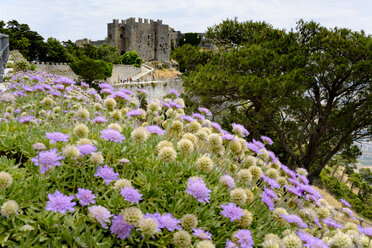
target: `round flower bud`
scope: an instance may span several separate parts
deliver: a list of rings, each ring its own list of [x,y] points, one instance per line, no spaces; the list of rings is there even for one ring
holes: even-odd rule
[[[8,173],[3,171],[1,172],[0,173],[0,190],[2,190],[8,188],[12,183],[13,179],[11,175]]]
[[[161,125],[164,119],[164,117],[162,116],[157,116],[153,119],[154,121],[157,125]]]
[[[116,105],[117,105],[116,101],[112,98],[106,98],[103,103],[104,107],[109,110],[111,110],[115,109]]]
[[[214,165],[213,160],[208,157],[204,156],[200,157],[199,157],[196,162],[196,168],[204,172],[211,172],[213,169]]]
[[[167,146],[166,146],[161,149],[160,150],[158,155],[160,160],[166,163],[169,163],[175,161],[177,156],[176,152],[173,147]]]
[[[243,210],[244,217],[243,215],[239,221],[239,225],[243,228],[247,228],[251,225],[253,220],[253,216],[251,212],[247,210]]]
[[[256,158],[254,156],[248,155],[242,162],[242,168],[248,168],[252,166],[256,166]]]
[[[156,234],[158,231],[158,225],[156,221],[152,218],[142,218],[139,222],[139,227],[138,229],[145,235],[151,235],[149,236]]]
[[[92,141],[90,139],[86,138],[81,138],[77,141],[77,145],[81,145],[92,144]]]
[[[249,184],[252,180],[252,176],[249,170],[247,169],[241,169],[237,174],[238,179],[245,184]]]
[[[34,227],[31,226],[27,224],[25,225],[24,225],[18,229],[23,232],[28,232],[34,230]]]
[[[196,136],[197,136],[199,140],[206,141],[207,141],[208,137],[208,133],[205,131],[201,129],[200,130],[196,132]]]
[[[121,214],[123,217],[126,223],[130,224],[128,225],[134,225],[132,226],[138,227],[140,221],[143,217],[143,213],[142,212],[139,208],[134,207],[131,207],[124,209]]]
[[[321,207],[316,209],[316,213],[318,214],[319,218],[324,219],[325,219],[329,218],[331,214],[330,210],[326,207]]]
[[[181,155],[185,155],[191,153],[193,151],[194,147],[193,142],[188,139],[183,138],[177,143],[177,147]]]
[[[165,113],[166,116],[170,118],[170,119],[175,117],[177,113],[172,109],[168,109]]]
[[[121,193],[121,189],[125,188],[126,187],[132,187],[131,181],[126,179],[120,179],[116,181],[115,182],[113,188],[116,192],[120,194]]]
[[[242,147],[241,143],[237,140],[234,139],[230,141],[230,149],[233,153],[237,154],[241,152]]]
[[[173,244],[178,248],[189,248],[191,245],[191,237],[189,233],[183,230],[182,230],[175,232],[173,238]]]
[[[8,217],[12,215],[16,215],[18,214],[20,210],[18,205],[16,201],[12,200],[7,200],[9,201],[4,202],[2,206],[1,207],[0,211],[2,215],[3,216],[8,218]]]
[[[256,181],[260,179],[262,175],[262,169],[259,167],[255,165],[251,166],[248,169],[249,172],[251,173],[252,177],[253,180]]]
[[[80,108],[76,113],[76,115],[78,118],[85,119],[89,119],[90,114],[88,110],[84,108]]]
[[[211,242],[213,241],[208,240],[204,240],[202,241],[201,241],[196,244],[196,248],[215,248],[215,245]]]
[[[115,120],[119,121],[122,117],[122,114],[120,110],[116,109],[114,110],[110,113],[110,117],[114,119]]]
[[[46,146],[42,143],[36,143],[32,145],[32,147],[34,150],[41,151],[46,149]]]
[[[54,104],[56,102],[50,97],[46,97],[40,102],[43,104],[47,106],[50,106]]]
[[[250,190],[246,188],[244,189],[245,191],[247,196],[247,200],[246,204],[251,204],[249,203],[253,202],[254,198],[254,193]]]
[[[161,122],[161,126],[165,129],[166,129],[168,124],[168,120],[163,121]]]
[[[171,129],[172,130],[175,132],[180,133],[183,129],[183,123],[180,121],[176,120],[172,122]]]
[[[201,126],[199,122],[195,121],[192,122],[187,125],[187,127],[188,131],[192,133],[197,133],[198,130],[201,129]]]
[[[258,154],[258,157],[262,159],[262,160],[266,162],[267,161],[269,161],[270,157],[268,151],[265,149],[261,149],[259,150],[263,153],[262,154]]]
[[[174,100],[174,102],[182,106],[183,107],[185,107],[185,103],[183,99],[182,98],[178,98]]]
[[[296,172],[301,175],[306,177],[308,174],[307,170],[303,168],[298,168],[297,167]]]
[[[197,145],[198,141],[197,137],[193,134],[191,133],[185,133],[182,137],[183,139],[187,139],[191,141],[195,146]]]
[[[278,170],[282,167],[281,166],[280,162],[275,162],[277,163],[270,163],[270,168],[272,168]]]
[[[146,141],[149,136],[149,132],[143,127],[139,127],[135,129],[134,129],[131,134],[131,139],[139,143],[142,143]]]
[[[266,176],[270,178],[275,180],[279,177],[279,173],[278,170],[271,168],[267,170],[265,174],[266,174]]]
[[[97,111],[102,109],[102,105],[99,103],[94,103],[94,110],[96,110]]]
[[[220,135],[215,133],[213,133],[209,135],[208,139],[208,143],[212,148],[213,150],[213,148],[222,146],[222,139]]]
[[[94,164],[102,164],[104,160],[104,159],[101,152],[95,152],[97,153],[92,153],[90,159],[90,161]]]
[[[173,149],[173,146],[172,142],[166,140],[162,140],[164,141],[161,141],[157,144],[156,149],[158,153],[159,153],[162,148],[167,146],[168,147],[172,147]]]
[[[350,230],[358,231],[358,228],[356,224],[351,222],[347,222],[342,229],[343,232],[346,232]]]
[[[339,232],[335,235],[327,242],[330,247],[337,247],[335,248],[342,247],[353,247],[352,243],[352,239],[347,235],[341,232]]]
[[[197,217],[193,214],[185,214],[181,219],[181,225],[184,229],[188,230],[192,230],[192,229],[197,227],[198,221]]]
[[[147,111],[150,113],[155,113],[161,110],[160,102],[158,100],[154,100],[150,102],[147,106]]]
[[[265,239],[262,245],[263,245],[263,248],[280,248],[280,246],[278,242],[278,241],[270,239],[265,240],[267,239]]]
[[[300,209],[299,214],[301,218],[305,219],[307,218],[312,222],[318,218],[318,215],[317,214],[313,209],[309,208],[302,208],[304,209]]]
[[[294,234],[290,234],[286,236],[285,236],[282,241],[282,247],[285,248],[302,248],[302,242],[300,238],[296,235]]]
[[[81,124],[77,124],[74,128],[74,131],[75,135],[79,138],[85,138],[87,137],[89,132],[89,128],[84,124],[80,123]]]
[[[277,181],[281,186],[287,185],[288,183],[286,178],[284,177],[279,177],[278,176]]]
[[[80,151],[75,147],[77,146],[69,145],[67,146],[63,149],[63,152],[64,156],[71,159],[75,159],[79,157],[80,153]]]
[[[14,110],[13,107],[9,106],[6,108],[6,112],[11,114],[11,112],[12,114]]]
[[[121,128],[120,124],[116,123],[112,123],[110,124],[109,124],[107,128],[110,128],[117,131],[121,133],[122,131],[122,126]]]
[[[230,191],[230,198],[231,202],[232,202],[238,205],[242,205],[246,203],[247,199],[247,196],[245,190],[242,188],[237,188]]]

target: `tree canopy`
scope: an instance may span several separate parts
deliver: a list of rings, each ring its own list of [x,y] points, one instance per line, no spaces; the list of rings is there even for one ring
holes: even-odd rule
[[[310,172],[309,179],[314,179],[335,154],[340,153],[350,148],[354,141],[364,137],[371,138],[372,108],[371,82],[372,78],[372,38],[363,32],[355,32],[342,28],[328,29],[314,22],[299,21],[295,30],[288,31],[277,29],[263,22],[239,22],[235,19],[226,21],[208,29],[208,34],[219,46],[219,50],[207,63],[196,66],[185,78],[184,84],[188,92],[200,96],[203,104],[212,104],[214,111],[223,113],[226,121],[242,123],[250,130],[253,138],[257,139],[259,134],[263,133],[275,139],[274,148],[282,161],[290,166],[306,168]],[[226,106],[224,112],[222,106]]]

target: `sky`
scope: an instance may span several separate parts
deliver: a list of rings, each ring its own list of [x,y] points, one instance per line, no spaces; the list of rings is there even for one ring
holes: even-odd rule
[[[46,39],[50,36],[62,41],[86,38],[93,40],[103,40],[107,35],[107,24],[114,19],[126,19],[132,17],[154,19],[162,19],[164,23],[183,33],[188,32],[205,32],[207,28],[220,23],[225,19],[237,17],[239,21],[265,21],[277,28],[289,30],[295,27],[298,20],[302,19],[306,21],[313,20],[327,27],[345,27],[357,31],[363,30],[368,34],[372,34],[372,0],[366,0],[183,0],[174,0],[170,1],[160,0],[109,0],[0,0],[0,20],[6,21],[15,19],[20,23],[27,23],[31,29],[37,32]]]

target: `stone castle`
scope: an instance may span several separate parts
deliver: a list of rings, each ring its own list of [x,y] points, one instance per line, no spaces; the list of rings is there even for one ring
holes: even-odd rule
[[[89,44],[98,45],[105,43],[116,47],[118,51],[122,54],[128,51],[136,50],[141,58],[146,61],[156,60],[159,61],[170,61],[170,54],[172,46],[176,48],[183,37],[183,35],[180,31],[176,31],[168,25],[162,23],[162,19],[157,21],[139,18],[137,22],[134,17],[123,20],[114,19],[112,23],[107,23],[107,36],[106,40],[93,41],[86,39],[76,41],[77,45]],[[208,39],[206,39],[204,33],[200,33],[202,40],[200,44],[203,47],[208,48],[211,44]]]

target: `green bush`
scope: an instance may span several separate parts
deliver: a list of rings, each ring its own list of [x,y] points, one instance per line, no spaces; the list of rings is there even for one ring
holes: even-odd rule
[[[129,51],[125,53],[121,56],[121,61],[119,61],[123,64],[131,65],[136,63],[137,58],[139,58],[139,54],[135,51]]]
[[[111,76],[113,67],[112,63],[108,63],[104,61],[100,60],[94,60],[86,56],[83,59],[75,61],[69,64],[72,70],[84,80],[89,83],[93,83],[93,80],[100,79],[106,79],[106,78]]]

